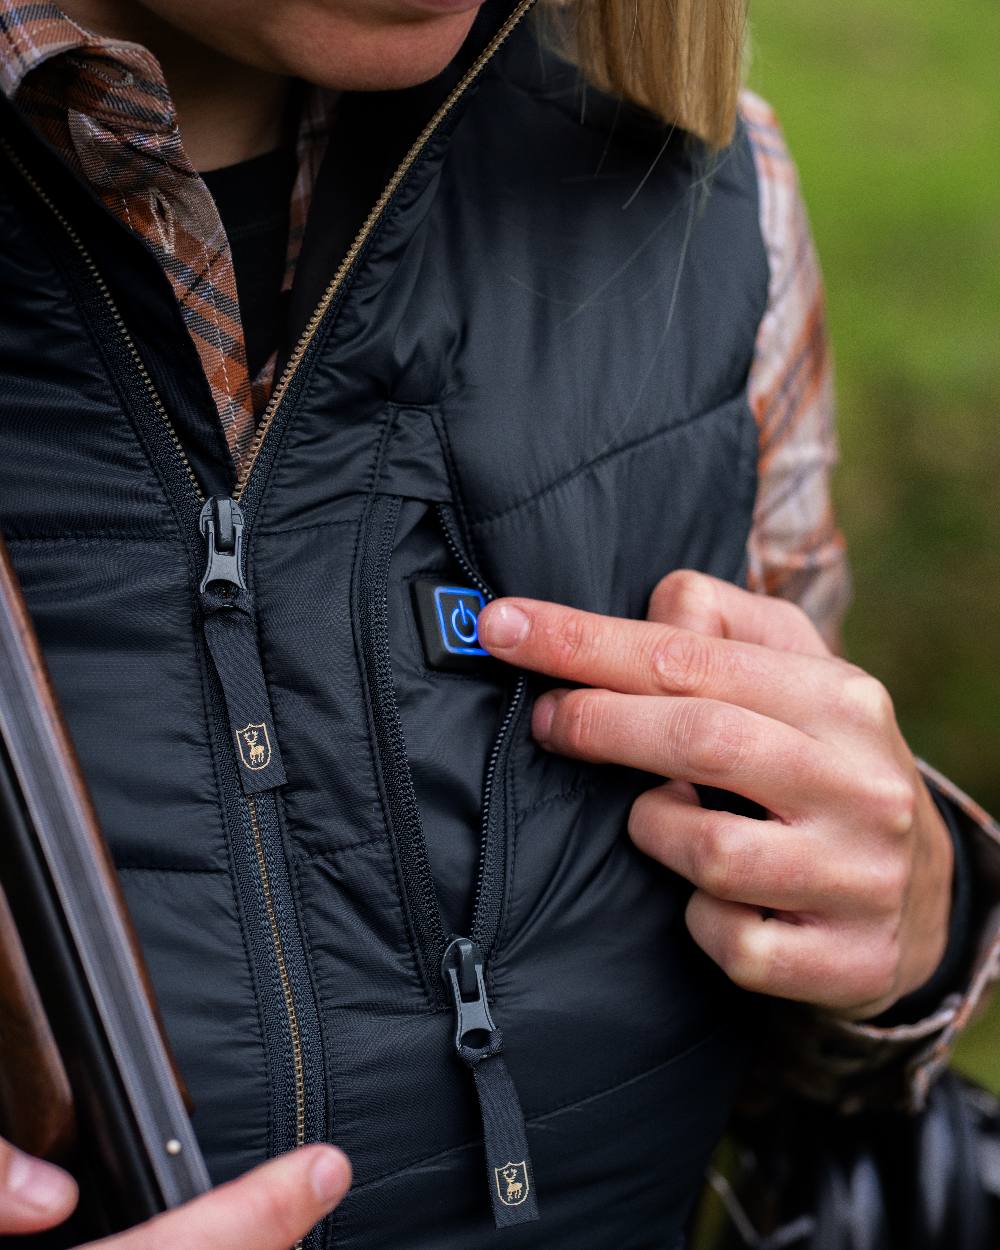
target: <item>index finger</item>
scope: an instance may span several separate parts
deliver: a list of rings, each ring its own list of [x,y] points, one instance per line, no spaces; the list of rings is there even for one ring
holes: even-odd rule
[[[717,638],[665,624],[609,617],[538,600],[500,599],[489,604],[479,616],[479,637],[484,647],[501,660],[566,681],[609,689],[623,694],[672,695],[707,698],[727,702],[807,730],[819,728],[825,708],[837,698],[844,679],[836,660],[775,650],[761,645]]]

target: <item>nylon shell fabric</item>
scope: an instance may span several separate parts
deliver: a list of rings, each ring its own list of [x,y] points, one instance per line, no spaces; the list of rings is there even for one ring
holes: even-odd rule
[[[668,1250],[678,1244],[704,1164],[724,1125],[747,1055],[752,1009],[689,940],[682,920],[688,887],[634,851],[624,832],[631,799],[655,779],[621,770],[590,768],[539,751],[521,715],[498,787],[504,819],[488,973],[492,1004],[526,1117],[542,1220],[498,1233],[492,1227],[473,1084],[453,1053],[453,1020],[419,945],[388,811],[365,653],[365,552],[381,541],[391,682],[428,854],[449,932],[468,926],[475,887],[480,792],[508,685],[499,669],[460,677],[426,668],[408,589],[417,576],[461,574],[441,529],[440,507],[456,519],[464,549],[495,593],[536,596],[638,618],[658,578],[682,565],[740,581],[755,492],[756,435],[744,388],[768,288],[751,157],[742,134],[705,180],[691,145],[595,95],[582,118],[572,77],[521,28],[417,161],[358,259],[336,308],[321,326],[269,433],[243,499],[260,651],[287,780],[264,834],[303,1032],[307,1135],[336,1140],[355,1164],[354,1191],[309,1244],[354,1249],[461,1250],[488,1246]],[[230,738],[197,612],[199,501],[60,229],[5,164],[0,197],[0,377],[0,518],[151,967],[169,1035],[196,1105],[194,1123],[216,1181],[289,1146],[288,1036],[277,1007],[273,942],[261,913],[254,852]],[[38,149],[34,157],[96,258],[156,383],[189,356],[141,249],[129,246]],[[205,399],[183,376],[160,388],[171,416]]]

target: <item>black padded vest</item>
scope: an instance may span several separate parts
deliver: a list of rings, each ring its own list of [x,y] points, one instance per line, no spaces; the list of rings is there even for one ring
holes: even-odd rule
[[[240,498],[245,588],[223,607],[198,592],[207,560],[202,501],[230,471],[195,358],[164,279],[148,255],[5,109],[0,170],[0,517],[145,948],[171,1039],[196,1104],[194,1123],[215,1179],[224,1179],[301,1140],[334,1139],[354,1160],[354,1191],[309,1245],[437,1250],[530,1246],[554,1250],[671,1250],[679,1241],[706,1159],[723,1129],[748,1051],[749,1005],[690,941],[682,920],[689,886],[637,853],[624,833],[629,805],[651,777],[579,764],[540,751],[528,733],[530,702],[545,685],[488,665],[458,673],[429,668],[414,608],[415,581],[546,598],[606,613],[640,618],[657,579],[682,565],[740,581],[756,488],[756,433],[745,388],[768,285],[752,158],[744,134],[708,168],[696,144],[591,91],[582,102],[575,74],[539,48],[525,20],[442,117],[343,269],[338,287],[296,351]],[[454,1008],[439,965],[450,935],[469,935],[482,950],[491,1007],[526,1120],[540,1221],[494,1230],[474,1083],[454,1051]],[[364,185],[365,150],[334,142],[333,192],[317,195],[296,289],[304,323],[344,255],[351,186]],[[436,85],[367,101],[373,134],[403,115],[415,132],[455,72]],[[493,0],[478,27],[480,45],[511,5]]]

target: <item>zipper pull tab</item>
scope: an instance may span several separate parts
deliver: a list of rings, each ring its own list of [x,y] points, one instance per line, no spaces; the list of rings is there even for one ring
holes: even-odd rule
[[[502,1055],[502,1035],[492,1019],[485,987],[483,955],[478,945],[469,938],[459,937],[449,943],[442,961],[442,975],[450,991],[456,1015],[455,1048],[459,1057],[472,1070],[483,1124],[488,1186],[497,1229],[539,1219],[523,1113],[515,1088]]]
[[[244,517],[241,509],[234,499],[223,497],[214,497],[206,501],[199,518],[199,527],[207,545],[208,555],[206,568],[198,590],[203,594],[211,583],[219,583],[219,589],[228,584],[246,591],[246,584],[242,573]]]
[[[207,564],[199,587],[206,641],[220,681],[236,749],[240,777],[245,795],[255,795],[286,783],[258,644],[253,605],[243,574],[243,539],[245,522],[241,507],[231,498],[215,497],[205,502],[198,523],[207,545]]]

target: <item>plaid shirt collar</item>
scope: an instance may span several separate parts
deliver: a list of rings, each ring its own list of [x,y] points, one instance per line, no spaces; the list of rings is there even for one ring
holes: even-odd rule
[[[22,3],[0,0],[0,87],[30,123],[98,193],[109,210],[150,247],[165,270],[200,358],[237,471],[252,444],[256,420],[266,403],[273,382],[274,356],[255,379],[248,376],[244,335],[230,247],[212,196],[183,151],[173,103],[157,59],[139,44],[97,36],[77,24],[54,3]],[[298,168],[292,192],[283,289],[291,286],[315,181],[329,135],[336,94],[309,87],[303,92],[297,146]]]
[[[35,69],[51,58],[83,48],[115,48],[132,53],[144,53],[137,45],[117,43],[99,38],[78,25],[54,3],[19,4],[12,0],[0,0],[0,89],[10,99],[14,101],[25,78]]]

